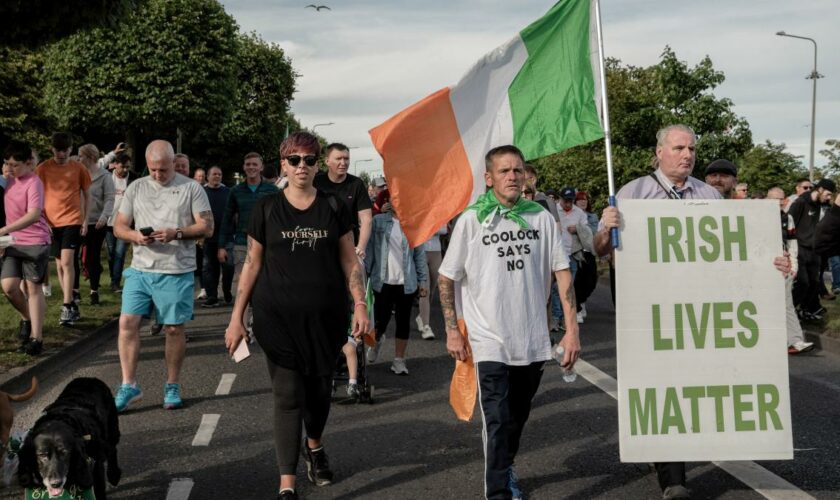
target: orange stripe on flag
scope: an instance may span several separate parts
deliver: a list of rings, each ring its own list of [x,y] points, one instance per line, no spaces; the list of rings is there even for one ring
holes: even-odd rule
[[[425,241],[435,233],[437,229],[465,208],[472,194],[473,184],[472,172],[449,98],[450,90],[446,88],[431,95],[399,113],[370,131],[374,145],[382,157],[392,204],[400,218],[401,226],[411,246],[415,247]]]

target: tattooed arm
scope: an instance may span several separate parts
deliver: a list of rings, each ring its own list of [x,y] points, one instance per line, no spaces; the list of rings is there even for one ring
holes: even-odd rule
[[[447,335],[447,350],[453,358],[463,361],[469,358],[471,354],[468,346],[458,326],[455,305],[455,283],[452,279],[439,274],[438,283],[441,305],[444,316]]]
[[[370,328],[370,325],[367,308],[365,301],[365,286],[363,269],[354,247],[353,234],[351,230],[339,239],[339,252],[341,264],[347,283],[348,288],[353,298],[354,304],[353,324],[352,335],[357,337],[368,332]]]
[[[563,366],[570,368],[575,362],[579,356],[580,350],[580,346],[576,307],[577,305],[573,282],[572,275],[569,269],[563,269],[565,270],[555,271],[555,275],[559,293],[563,309],[566,326],[566,332],[560,343],[564,347],[565,351]]]
[[[247,241],[247,255],[239,278],[234,306],[229,324],[225,334],[225,344],[231,356],[242,338],[246,337],[245,322],[245,314],[252,295],[253,289],[262,266],[264,254],[264,246],[249,235]]]

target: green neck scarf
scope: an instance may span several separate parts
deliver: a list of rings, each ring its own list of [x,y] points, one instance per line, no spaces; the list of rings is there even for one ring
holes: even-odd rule
[[[513,207],[509,208],[501,204],[492,191],[488,191],[480,196],[472,205],[468,206],[466,210],[476,210],[478,221],[486,226],[492,223],[494,214],[497,213],[502,217],[517,223],[522,229],[530,229],[529,225],[522,216],[522,214],[531,213],[537,213],[545,210],[543,206],[538,203],[528,200],[523,197],[519,198]]]

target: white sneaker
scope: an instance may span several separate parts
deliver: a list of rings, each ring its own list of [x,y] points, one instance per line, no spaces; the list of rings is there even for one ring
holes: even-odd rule
[[[587,315],[585,304],[581,304],[581,310],[578,314],[578,317],[585,319],[586,319]]]
[[[51,297],[52,294],[51,289],[51,285],[44,285],[42,286],[43,294],[46,297]]]
[[[416,318],[416,322],[418,330],[418,331],[423,332],[424,330],[424,326],[425,326],[420,316],[418,315]]]
[[[792,354],[796,354],[804,352],[808,352],[814,349],[814,345],[812,342],[798,341],[789,347],[788,353]]]
[[[422,339],[427,340],[432,340],[436,337],[434,333],[429,325],[425,325],[421,330],[421,335]]]
[[[197,296],[196,295],[196,300],[204,300],[207,298],[207,294],[205,290],[205,289],[202,288]]]
[[[580,312],[576,315],[577,323],[579,324],[583,324],[585,320],[585,316],[580,313],[582,312]]]
[[[375,363],[377,360],[383,343],[385,339],[385,335],[383,335],[377,341],[374,347],[368,347],[366,354],[368,363]]]
[[[409,374],[404,358],[394,358],[390,370],[394,373],[398,375],[407,375]]]

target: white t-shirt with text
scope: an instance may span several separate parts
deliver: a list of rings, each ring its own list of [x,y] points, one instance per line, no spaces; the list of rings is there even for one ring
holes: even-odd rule
[[[552,272],[567,269],[569,265],[555,221],[547,211],[523,214],[531,229],[523,229],[514,221],[496,216],[491,226],[485,228],[478,220],[474,211],[466,211],[458,220],[453,230],[448,250],[439,270],[440,274],[460,283],[461,305],[475,362],[492,361],[521,366],[551,358],[551,346],[548,331],[546,309]]]

